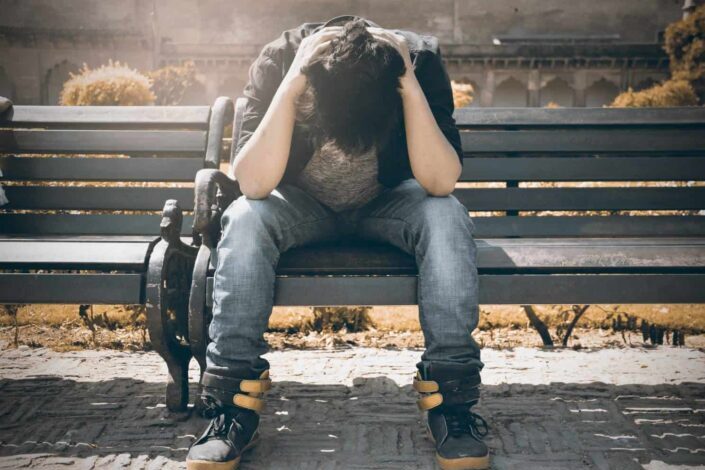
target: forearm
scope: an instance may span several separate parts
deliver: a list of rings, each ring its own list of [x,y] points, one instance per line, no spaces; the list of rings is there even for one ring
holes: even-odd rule
[[[252,199],[266,198],[279,183],[283,177],[288,161],[295,119],[295,99],[296,95],[286,81],[280,85],[260,123],[257,128],[235,158],[233,172],[243,194]]]
[[[421,87],[415,77],[411,76],[404,82],[402,94],[403,99],[404,119],[408,152],[412,171],[419,184],[424,187],[429,194],[436,196],[444,196],[449,194],[453,191],[462,171],[462,167],[459,161],[457,153],[438,126]]]

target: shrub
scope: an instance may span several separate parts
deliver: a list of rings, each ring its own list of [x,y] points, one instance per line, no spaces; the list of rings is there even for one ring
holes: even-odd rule
[[[699,103],[693,88],[688,81],[672,79],[663,83],[641,91],[635,92],[630,88],[627,92],[624,92],[617,96],[610,106],[619,108],[630,107],[660,107],[683,106],[695,106]]]
[[[690,82],[701,102],[705,102],[705,5],[701,5],[687,18],[670,24],[665,31],[665,41],[664,48],[669,57],[669,65],[672,77],[677,80],[685,80]]]
[[[186,92],[197,83],[196,78],[196,68],[193,62],[189,61],[180,65],[164,67],[148,73],[148,77],[152,80],[152,89],[156,95],[156,103],[159,105],[180,105]]]
[[[94,105],[98,106],[117,105],[147,105],[154,104],[155,96],[151,89],[150,80],[144,75],[118,62],[111,61],[107,64],[95,69],[90,69],[85,63],[79,74],[71,74],[70,79],[64,84],[60,97],[60,104],[68,106],[85,106]]]
[[[454,104],[455,108],[459,108],[469,106],[473,102],[474,96],[474,89],[471,83],[461,83],[451,80],[451,88],[452,86]]]

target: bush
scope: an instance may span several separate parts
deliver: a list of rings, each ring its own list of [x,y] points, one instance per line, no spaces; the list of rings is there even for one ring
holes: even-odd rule
[[[685,80],[690,82],[701,102],[705,102],[705,5],[701,5],[687,18],[670,24],[665,31],[665,43],[664,48],[669,57],[669,65],[672,78],[678,80]]]
[[[635,92],[630,88],[627,92],[622,93],[615,98],[610,107],[622,108],[629,107],[661,107],[684,106],[696,106],[698,103],[698,99],[692,87],[688,81],[672,79],[663,83],[641,91]]]
[[[186,92],[197,83],[196,78],[196,70],[194,62],[188,61],[181,65],[164,67],[151,72],[148,75],[152,82],[152,89],[156,95],[156,103],[159,105],[180,105]]]
[[[469,106],[473,102],[474,96],[474,89],[471,83],[461,83],[451,80],[451,84],[453,95],[454,104],[455,108],[459,108]]]
[[[70,79],[64,84],[60,97],[60,105],[71,106],[144,105],[154,104],[155,96],[151,89],[150,80],[144,75],[135,70],[131,69],[126,65],[111,61],[107,64],[95,69],[89,69],[86,63],[78,74],[71,74]]]

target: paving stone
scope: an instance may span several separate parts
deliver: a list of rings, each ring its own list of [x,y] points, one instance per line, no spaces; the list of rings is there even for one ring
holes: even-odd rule
[[[668,469],[705,468],[705,352],[665,347],[653,349],[612,349],[592,351],[547,351],[520,347],[511,351],[483,350],[483,392],[477,411],[488,420],[491,432],[487,439],[495,469]],[[165,365],[155,353],[129,353],[108,351],[54,352],[42,348],[0,351],[0,470],[17,468],[56,469],[183,469],[187,448],[206,423],[193,414],[169,413],[164,406]],[[415,403],[417,397],[410,383],[421,351],[353,348],[331,351],[279,351],[268,354],[273,382],[262,421],[263,442],[243,459],[242,469],[434,469],[433,449]],[[191,369],[191,393],[195,393],[198,370]]]

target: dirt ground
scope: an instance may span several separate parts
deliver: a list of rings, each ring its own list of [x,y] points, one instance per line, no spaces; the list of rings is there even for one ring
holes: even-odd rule
[[[143,312],[119,306],[94,306],[81,316],[77,305],[29,305],[20,308],[17,317],[17,329],[13,318],[6,314],[0,315],[0,339],[12,348],[16,335],[18,344],[33,347],[48,347],[60,351],[102,348],[121,350],[151,350]],[[392,307],[378,306],[370,309],[363,331],[349,331],[344,327],[337,331],[318,331],[312,326],[314,315],[312,308],[275,307],[270,322],[270,331],[265,335],[273,350],[288,349],[332,349],[358,346],[385,348],[423,348],[423,338],[418,320],[417,306]],[[568,344],[570,348],[628,347],[645,344],[638,327],[643,320],[666,329],[664,344],[670,344],[673,329],[685,334],[685,346],[693,348],[705,348],[705,305],[592,305],[578,322]],[[542,343],[538,333],[531,327],[522,306],[482,306],[479,326],[473,336],[482,346],[492,348],[541,347]],[[569,305],[545,305],[535,307],[540,318],[546,323],[556,344],[561,344],[557,330],[563,329],[574,313]],[[632,331],[615,329],[616,320],[625,325],[630,317],[638,328]]]

